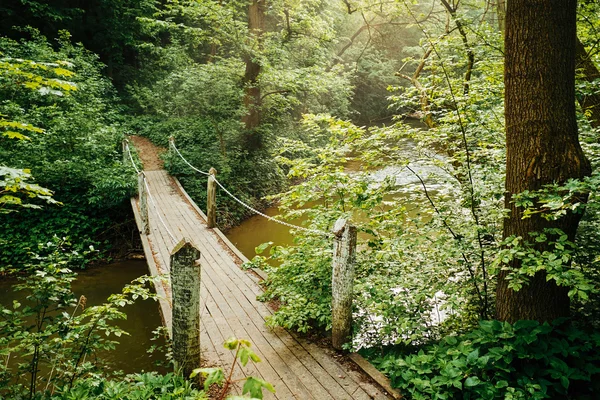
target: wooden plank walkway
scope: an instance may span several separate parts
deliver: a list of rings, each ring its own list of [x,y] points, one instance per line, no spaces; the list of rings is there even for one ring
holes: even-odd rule
[[[200,341],[204,366],[220,366],[227,370],[233,362],[233,354],[221,346],[225,340],[233,336],[250,340],[254,350],[263,361],[255,365],[249,363],[242,373],[241,365],[234,377],[241,378],[248,375],[260,377],[274,385],[276,394],[265,391],[265,399],[307,399],[326,400],[359,399],[391,399],[392,397],[366,377],[352,362],[331,350],[324,349],[283,329],[266,327],[264,319],[272,313],[266,305],[255,299],[262,292],[256,275],[238,268],[239,258],[215,231],[206,228],[204,215],[189,199],[179,184],[163,170],[145,171],[150,190],[150,197],[148,202],[150,233],[141,237],[152,275],[162,274],[169,275],[170,252],[178,241],[185,237],[201,252],[202,277],[201,294],[202,301]],[[161,285],[157,285],[157,293],[165,298],[161,303],[161,309],[166,326],[171,326],[170,283],[164,279]],[[139,228],[141,224],[137,200],[131,199]],[[241,395],[241,387],[236,385],[231,392]]]

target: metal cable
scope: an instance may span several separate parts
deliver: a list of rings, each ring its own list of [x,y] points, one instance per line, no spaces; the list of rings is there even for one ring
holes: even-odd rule
[[[198,172],[206,176],[209,176],[210,174],[208,172],[202,171],[198,169],[189,163],[183,156],[180,152],[175,145],[174,140],[170,140],[169,142],[170,144],[184,162],[191,168],[197,172]]]

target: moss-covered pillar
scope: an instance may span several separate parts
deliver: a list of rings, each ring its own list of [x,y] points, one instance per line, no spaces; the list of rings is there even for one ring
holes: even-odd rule
[[[181,371],[187,380],[193,370],[200,367],[200,297],[201,267],[199,262],[200,252],[186,239],[182,239],[175,247],[171,253],[171,264],[170,269],[172,293],[172,322],[173,356],[176,372]]]

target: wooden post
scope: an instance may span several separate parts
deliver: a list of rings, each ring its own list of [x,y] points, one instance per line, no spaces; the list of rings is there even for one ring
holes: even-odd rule
[[[144,171],[138,173],[138,186],[139,202],[139,206],[142,223],[142,233],[147,235],[149,232],[148,207],[147,200],[147,195]]]
[[[130,162],[129,159],[127,147],[128,143],[128,139],[124,138],[122,142],[122,148],[123,162],[125,165]]]
[[[199,261],[201,253],[185,237],[175,247],[171,253],[170,261],[170,269],[172,296],[172,324],[173,356],[175,372],[182,372],[185,379],[188,379],[193,370],[200,367],[200,299],[201,267]]]
[[[351,340],[352,322],[352,312],[353,290],[357,233],[356,227],[348,223],[347,220],[341,218],[336,221],[333,230],[334,236],[332,284],[332,344],[335,349],[341,350],[343,345]]]
[[[216,227],[216,193],[217,187],[215,179],[215,176],[217,172],[215,168],[210,168],[207,186],[207,227],[212,228]]]

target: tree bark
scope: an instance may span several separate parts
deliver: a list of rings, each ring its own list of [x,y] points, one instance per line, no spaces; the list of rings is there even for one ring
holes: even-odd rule
[[[548,184],[565,181],[570,178],[582,178],[590,173],[590,166],[583,153],[579,143],[575,111],[575,88],[576,0],[510,0],[508,4],[506,18],[505,49],[505,105],[507,160],[505,207],[511,211],[504,223],[503,237],[520,236],[525,240],[530,240],[529,232],[540,232],[547,228],[560,228],[573,241],[581,215],[572,213],[553,222],[536,215],[523,220],[521,209],[516,208],[512,200],[512,195],[528,190],[537,190]],[[569,315],[569,305],[568,288],[557,286],[554,281],[546,281],[546,274],[540,271],[531,279],[529,284],[516,292],[508,288],[507,271],[502,271],[498,277],[496,306],[498,319],[511,322],[522,319],[549,321]],[[507,266],[511,269],[520,268],[520,260],[515,260]],[[545,248],[543,243],[537,245],[539,250]]]
[[[578,37],[576,44],[576,67],[581,74],[583,80],[590,83],[596,80],[600,79],[600,72],[586,51],[584,46]],[[592,127],[597,129],[600,128],[600,93],[589,93],[578,99],[579,103]]]
[[[244,102],[247,112],[242,118],[247,134],[247,144],[250,149],[256,149],[261,147],[261,141],[257,134],[256,129],[261,123],[261,91],[258,82],[258,78],[262,70],[261,66],[254,56],[253,52],[247,52],[245,55],[245,73],[243,81],[245,93],[244,98]],[[248,17],[248,25],[250,33],[254,37],[256,50],[260,49],[260,43],[265,25],[265,0],[252,0],[249,6]]]

